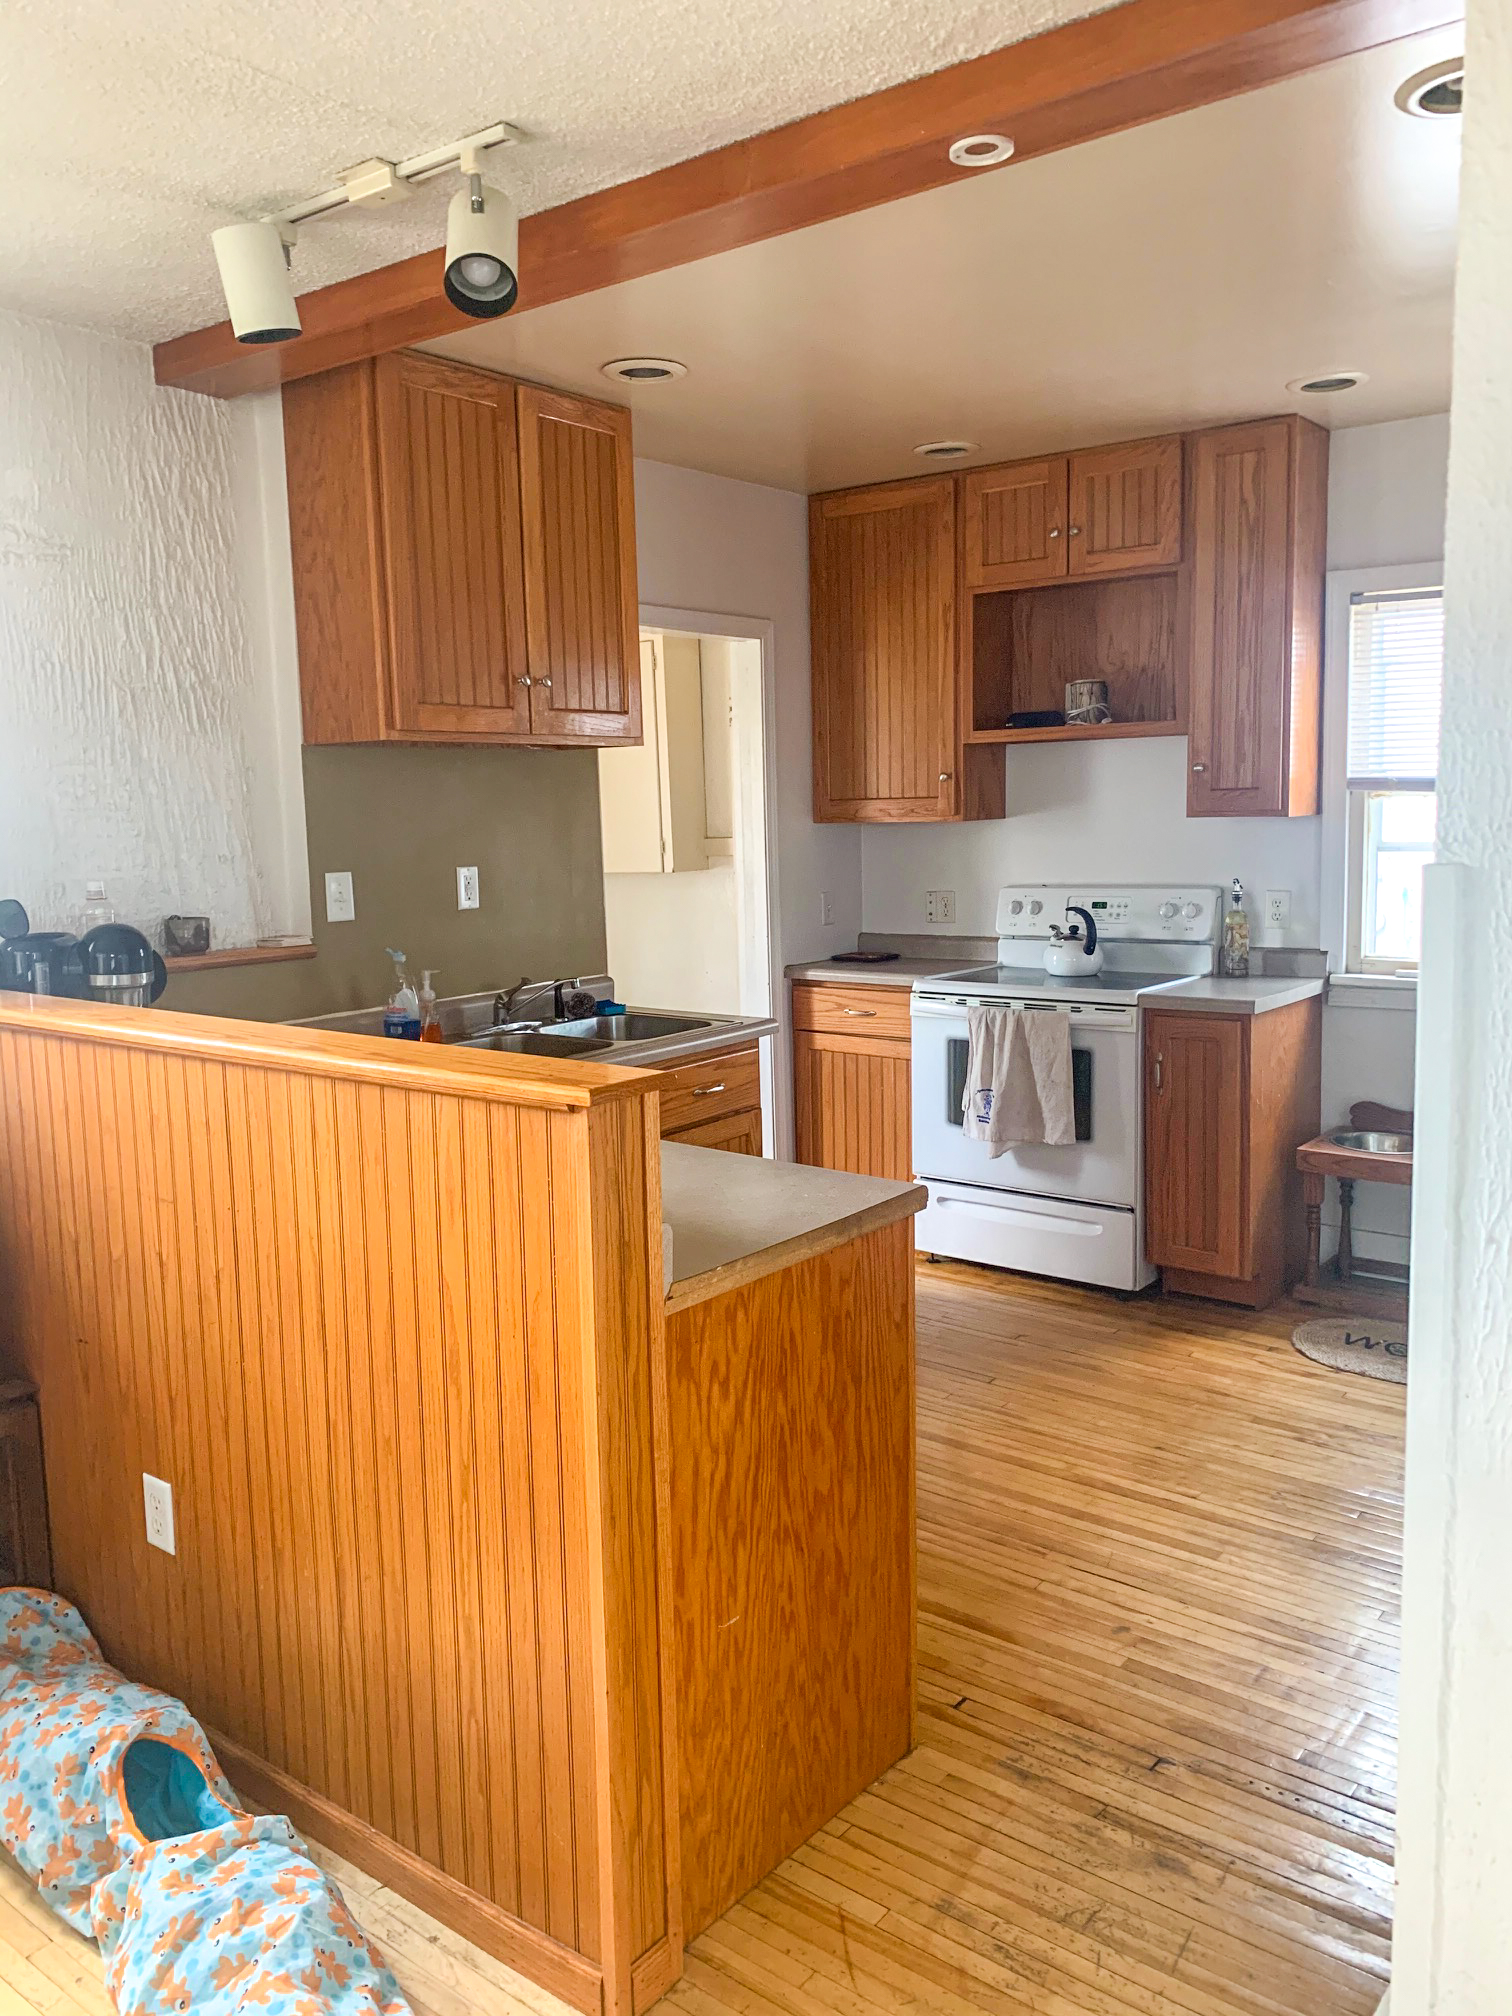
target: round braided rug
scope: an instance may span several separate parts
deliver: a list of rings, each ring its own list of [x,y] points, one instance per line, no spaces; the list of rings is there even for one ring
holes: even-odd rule
[[[1407,1383],[1407,1328],[1402,1324],[1368,1318],[1315,1318],[1298,1325],[1293,1334],[1294,1346],[1305,1356],[1330,1368],[1397,1383]]]

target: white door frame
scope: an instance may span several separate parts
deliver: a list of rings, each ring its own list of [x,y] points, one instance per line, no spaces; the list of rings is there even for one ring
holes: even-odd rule
[[[778,962],[781,939],[774,760],[776,742],[774,657],[775,625],[767,619],[642,603],[638,618],[642,628],[758,643],[761,661],[762,803],[757,826],[762,838],[763,872],[746,887],[745,899],[765,922],[765,984],[761,1012],[785,1025],[778,1006],[782,999],[783,979]],[[782,1028],[776,1037],[762,1043],[761,1077],[764,1145],[767,1155],[790,1160],[794,1151],[791,1075]],[[737,795],[736,835],[749,830],[748,816],[754,808],[742,806]],[[742,860],[737,837],[736,873],[749,874],[750,860]]]

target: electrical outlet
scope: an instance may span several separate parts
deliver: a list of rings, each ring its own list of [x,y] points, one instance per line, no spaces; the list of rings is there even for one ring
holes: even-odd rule
[[[955,920],[955,892],[951,890],[929,890],[926,897],[926,922],[933,924],[953,924]]]
[[[1264,920],[1267,931],[1283,932],[1289,927],[1291,914],[1291,892],[1287,890],[1270,890],[1265,893],[1264,904]]]
[[[819,896],[820,926],[832,926],[834,922],[833,904],[831,893],[826,890],[821,890]]]
[[[326,919],[328,923],[353,921],[355,917],[353,878],[350,871],[328,871],[325,876]]]
[[[143,1483],[146,1535],[149,1545],[171,1555],[176,1555],[174,1514],[172,1488],[168,1482],[144,1472]]]
[[[475,866],[457,866],[457,905],[458,911],[479,909],[479,869]]]

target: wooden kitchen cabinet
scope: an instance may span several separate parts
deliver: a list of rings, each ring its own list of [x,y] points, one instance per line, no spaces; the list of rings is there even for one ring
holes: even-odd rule
[[[818,821],[907,822],[1002,816],[1002,753],[963,749],[957,650],[956,518],[954,478],[939,477],[817,497],[810,500],[814,815]]]
[[[792,992],[796,1151],[800,1163],[903,1181],[911,1179],[911,1100],[909,988],[794,982]]]
[[[1321,998],[1258,1014],[1242,1015],[1150,1008],[1144,1020],[1145,1249],[1150,1262],[1162,1269],[1165,1287],[1263,1308],[1286,1290],[1302,1272],[1304,1225],[1295,1150],[1318,1132],[1320,1118]]]
[[[288,384],[282,397],[304,736],[306,743],[438,742],[602,745],[637,740],[641,730],[629,413],[546,392],[494,374],[402,351]]]
[[[970,590],[1030,587],[1072,578],[1173,568],[1181,562],[1183,546],[1183,441],[1174,435],[973,471],[961,477],[964,585]]]
[[[661,1071],[660,1122],[662,1139],[760,1156],[763,1151],[759,1047],[750,1044],[745,1048],[701,1056],[690,1062],[669,1066]]]
[[[1189,709],[1188,813],[1194,816],[1311,815],[1319,810],[1322,630],[1327,498],[1328,434],[1307,420],[1292,416],[1200,433],[1191,442],[1194,538]]]

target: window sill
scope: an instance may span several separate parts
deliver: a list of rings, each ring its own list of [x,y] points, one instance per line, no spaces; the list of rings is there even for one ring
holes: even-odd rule
[[[1417,977],[1413,975],[1334,973],[1329,976],[1329,1004],[1336,1007],[1360,1009],[1383,1009],[1412,1013],[1416,1010]]]

